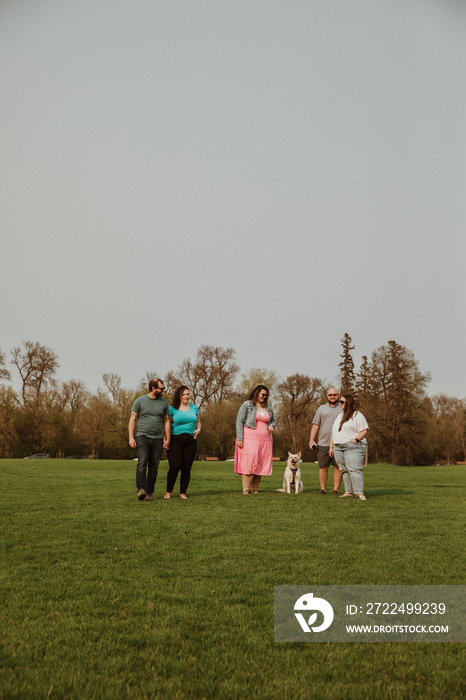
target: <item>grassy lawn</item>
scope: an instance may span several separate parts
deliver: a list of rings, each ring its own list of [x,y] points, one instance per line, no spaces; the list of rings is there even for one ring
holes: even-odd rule
[[[347,643],[273,644],[273,586],[277,584],[464,584],[464,467],[427,467],[413,468],[373,465],[365,469],[366,502],[318,495],[317,465],[303,464],[304,494],[297,496],[274,493],[281,484],[284,464],[275,464],[273,477],[263,480],[263,493],[244,497],[231,463],[194,463],[188,501],[160,499],[165,490],[166,462],[161,463],[155,502],[138,502],[134,486],[135,461],[0,460],[2,553],[1,564],[2,632],[0,690],[1,698],[356,698],[464,698],[464,645],[443,643],[407,644]]]

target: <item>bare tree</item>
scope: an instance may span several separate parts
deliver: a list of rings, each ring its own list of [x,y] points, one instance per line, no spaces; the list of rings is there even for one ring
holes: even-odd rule
[[[16,394],[12,388],[0,385],[0,457],[11,457],[12,452],[12,448],[18,441],[18,436],[16,432],[15,421],[16,415],[21,413],[19,408]]]
[[[64,411],[67,402],[63,390],[63,386],[54,378],[50,378],[40,396],[40,404],[45,413],[50,411],[62,413]]]
[[[6,367],[5,359],[5,355],[0,349],[0,380],[9,380],[11,379],[11,375],[9,371]]]
[[[165,387],[166,387],[165,397],[168,401],[168,398],[173,396],[176,390],[182,383],[176,372],[170,369],[164,376]]]
[[[463,460],[466,458],[466,402],[454,397],[451,397],[444,394],[438,394],[432,397],[432,404],[437,432],[436,441],[439,452],[439,458],[446,461],[449,464],[456,461],[460,453]]]
[[[23,349],[16,347],[11,352],[12,358],[11,362],[17,369],[21,379],[22,385],[21,395],[23,408],[39,397],[42,391],[46,389],[59,365],[57,356],[52,350],[38,343],[34,343],[31,341],[23,341]]]
[[[153,379],[160,378],[160,376],[157,372],[153,372],[147,371],[140,381],[137,387],[137,391],[138,395],[145,394],[143,393],[148,393],[149,389],[149,382]]]
[[[322,381],[317,378],[311,378],[307,375],[297,373],[288,377],[276,388],[281,401],[280,414],[281,419],[288,428],[290,432],[292,442],[293,452],[297,452],[297,445],[298,429],[302,421],[306,418],[309,411],[321,399],[322,385]]]
[[[113,404],[118,403],[119,397],[121,390],[121,378],[118,374],[112,373],[104,373],[103,376],[103,381],[110,394],[112,398]]]
[[[231,394],[234,380],[240,368],[235,361],[235,351],[231,348],[224,348],[204,345],[198,349],[196,355],[196,360],[184,359],[175,373],[181,384],[186,384],[190,389],[193,401],[199,408],[211,401],[217,402],[228,398]]]
[[[117,410],[112,404],[108,395],[104,393],[102,389],[98,389],[97,393],[90,395],[83,409],[81,424],[82,436],[93,458],[110,453],[112,444],[121,439],[118,433],[118,421]]]
[[[66,406],[67,403],[70,407],[72,419],[72,429],[73,433],[76,433],[78,414],[85,404],[88,397],[88,393],[83,382],[80,380],[75,380],[73,379],[68,382],[63,383],[62,388]]]
[[[237,393],[246,398],[257,385],[262,384],[269,389],[270,397],[273,401],[273,394],[277,384],[279,382],[279,378],[275,371],[269,371],[265,369],[255,367],[248,372],[242,374],[237,388]]]

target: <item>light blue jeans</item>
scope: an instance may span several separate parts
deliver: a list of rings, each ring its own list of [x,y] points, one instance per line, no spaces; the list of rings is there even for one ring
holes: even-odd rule
[[[346,493],[362,494],[364,485],[363,468],[366,451],[367,447],[365,443],[348,442],[334,445],[334,456],[339,468],[342,473]]]

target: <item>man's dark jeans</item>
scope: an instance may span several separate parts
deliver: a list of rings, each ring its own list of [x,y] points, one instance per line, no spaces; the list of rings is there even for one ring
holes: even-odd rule
[[[150,438],[144,435],[138,435],[136,439],[137,452],[138,460],[136,472],[136,486],[137,490],[142,489],[149,495],[153,494],[158,471],[158,467],[163,447],[163,439]],[[147,468],[147,477],[146,474],[146,466]]]

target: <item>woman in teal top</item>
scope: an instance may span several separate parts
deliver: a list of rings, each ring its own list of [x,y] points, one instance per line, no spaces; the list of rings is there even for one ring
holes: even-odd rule
[[[173,403],[169,410],[169,418],[171,426],[171,438],[170,447],[167,452],[169,465],[167,476],[167,490],[164,497],[169,500],[179,472],[181,472],[180,481],[180,498],[187,500],[186,490],[189,484],[191,468],[197,449],[197,437],[201,430],[201,423],[198,409],[195,405],[190,403],[190,395],[189,388],[181,385],[176,391],[173,399]]]

